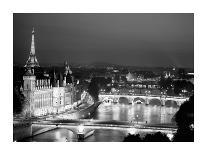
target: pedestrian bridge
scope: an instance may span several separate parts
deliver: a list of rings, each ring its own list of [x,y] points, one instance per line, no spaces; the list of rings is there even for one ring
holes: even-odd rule
[[[32,122],[31,129],[31,136],[34,136],[52,130],[61,128],[62,129],[66,129],[72,131],[77,138],[79,133],[84,134],[84,135],[90,132],[91,131],[98,129],[107,129],[120,130],[126,133],[132,133],[130,134],[142,132],[144,131],[148,133],[151,132],[161,132],[166,134],[170,133],[171,134],[175,133],[177,131],[177,127],[173,125],[165,124],[149,124],[133,122],[115,121],[106,121],[92,120],[87,119],[83,120],[54,120],[38,121]]]
[[[124,98],[128,100],[128,102],[134,104],[140,102],[140,103],[144,103],[148,105],[153,100],[158,100],[162,106],[166,105],[167,101],[175,102],[178,106],[179,106],[190,98],[186,97],[177,97],[173,96],[159,95],[148,95],[138,94],[134,95],[118,94],[100,94],[99,96],[99,100],[103,102],[116,102],[118,103],[121,98]]]

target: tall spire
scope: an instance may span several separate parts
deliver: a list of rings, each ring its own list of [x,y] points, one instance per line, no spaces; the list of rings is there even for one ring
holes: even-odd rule
[[[35,30],[34,32],[34,28],[33,26],[32,35],[31,48],[30,54],[35,55],[35,47],[34,36]]]
[[[25,66],[25,67],[29,68],[34,67],[39,67],[39,64],[35,55],[35,43],[34,36],[35,32],[33,27],[32,33],[32,37],[31,46],[30,54]]]
[[[64,74],[66,77],[68,73],[71,74],[72,74],[72,72],[67,61],[67,59],[64,63],[65,68],[64,73]]]

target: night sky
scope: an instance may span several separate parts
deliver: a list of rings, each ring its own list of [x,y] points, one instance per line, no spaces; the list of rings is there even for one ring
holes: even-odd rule
[[[40,64],[49,64],[62,63],[67,60],[71,63],[89,64],[92,63],[108,63],[143,67],[164,66],[189,67],[193,68],[194,64],[194,18],[193,14],[14,14],[13,18],[14,24],[13,30],[14,50],[14,63],[21,64],[25,64],[30,52],[31,36],[32,29],[34,26],[35,30],[36,56]]]

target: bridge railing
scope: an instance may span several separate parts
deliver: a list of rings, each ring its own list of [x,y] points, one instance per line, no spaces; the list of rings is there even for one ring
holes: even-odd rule
[[[120,96],[118,95],[123,96],[142,96],[157,97],[171,98],[178,99],[188,99],[189,97],[174,96],[165,95],[164,97],[164,95],[160,95],[146,94],[135,94],[121,93],[111,94],[113,93],[102,93],[98,95],[105,95],[116,96]]]
[[[134,122],[135,123],[127,122],[122,122],[118,121],[110,122],[105,122],[107,121],[102,122],[100,121],[95,123],[90,121],[87,123],[77,122],[78,123],[65,122],[65,119],[62,123],[60,119],[59,122],[44,122],[46,121],[40,122],[36,122],[32,124],[36,125],[40,124],[39,125],[47,127],[48,126],[53,127],[51,126],[57,127],[61,127],[61,126],[65,128],[66,126],[70,127],[71,126],[80,126],[81,123],[83,126],[84,127],[89,128],[87,127],[96,128],[98,127],[103,128],[121,128],[126,129],[130,128],[143,129],[160,130],[168,130],[175,131],[177,130],[177,126],[173,126],[168,124],[149,124]]]

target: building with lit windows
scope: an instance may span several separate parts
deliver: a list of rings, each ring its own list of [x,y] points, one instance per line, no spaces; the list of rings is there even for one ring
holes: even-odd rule
[[[28,114],[31,116],[38,116],[51,114],[55,114],[63,112],[72,106],[73,102],[73,95],[75,91],[75,89],[73,83],[73,79],[71,75],[72,73],[69,66],[66,60],[65,65],[63,79],[57,79],[56,74],[54,71],[53,81],[51,82],[49,77],[44,79],[37,79],[37,77],[35,74],[35,69],[39,67],[40,67],[35,54],[35,45],[34,30],[33,28],[32,35],[31,50],[27,61],[25,67],[27,70],[23,77],[23,88],[21,88],[25,97],[25,101],[26,105],[24,109],[24,114]]]

